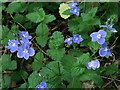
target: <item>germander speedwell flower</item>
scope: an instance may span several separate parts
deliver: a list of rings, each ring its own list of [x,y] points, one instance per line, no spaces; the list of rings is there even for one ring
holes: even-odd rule
[[[36,90],[48,90],[48,88],[46,82],[41,82],[40,84],[36,86]]]
[[[73,42],[79,44],[82,40],[83,42],[83,37],[82,39],[81,35],[77,34],[75,36],[74,34],[73,41]]]
[[[78,6],[77,8],[77,3],[73,2],[68,5],[70,7],[70,11],[71,13],[76,15],[79,16],[79,12],[80,10]]]
[[[18,49],[18,44],[19,44],[18,40],[9,40],[8,44],[9,45],[4,47],[11,50],[9,51],[12,53],[13,53],[17,51]]]
[[[67,38],[63,41],[66,43],[70,45],[72,44],[72,37],[68,37],[70,38]]]
[[[107,56],[105,55],[112,56],[111,52],[107,45],[107,43],[106,43],[102,44],[102,45],[99,51],[99,55],[102,57]]]
[[[88,70],[89,69],[93,69],[94,70],[100,67],[100,63],[99,60],[95,60],[95,61],[88,62],[86,66]]]
[[[95,42],[97,41],[99,44],[103,44],[105,42],[105,38],[107,33],[103,30],[99,30],[98,32],[94,32],[91,34],[89,35],[92,37],[92,41]]]

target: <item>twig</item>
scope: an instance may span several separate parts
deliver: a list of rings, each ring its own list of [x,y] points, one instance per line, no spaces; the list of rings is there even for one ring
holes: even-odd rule
[[[118,89],[118,87],[115,81],[114,82],[114,83],[117,89]]]
[[[107,83],[107,84],[102,87],[103,88],[104,88],[113,82],[113,80]]]
[[[116,37],[115,41],[113,43],[110,48],[111,49],[112,49],[116,46],[114,45],[118,39],[118,37]]]
[[[101,76],[101,77],[106,79],[115,81],[115,80],[120,82],[120,80],[114,78],[104,77],[106,76]]]
[[[13,16],[10,14],[11,17],[14,21],[15,22],[19,25],[26,30],[26,29],[23,25],[18,22],[15,21]]]
[[[43,51],[33,40],[33,42],[38,48],[41,52],[50,57],[45,51]]]

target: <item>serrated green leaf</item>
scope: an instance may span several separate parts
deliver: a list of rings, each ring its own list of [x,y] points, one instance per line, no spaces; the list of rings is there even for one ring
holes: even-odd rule
[[[43,54],[40,52],[39,52],[35,55],[34,60],[33,64],[32,62],[32,67],[34,71],[36,71],[41,70],[39,69],[43,66],[43,62],[42,62],[44,58]]]
[[[81,13],[81,18],[82,16],[83,21],[91,20],[95,15],[97,11],[97,7],[93,8],[89,11],[85,13]]]
[[[40,83],[41,79],[38,73],[36,71],[34,72],[28,77],[28,81],[29,87],[27,88],[35,88],[37,84],[38,85]]]
[[[52,49],[56,48],[57,50],[64,42],[64,38],[61,32],[55,31],[57,32],[54,32],[50,39],[49,43],[49,47]]]
[[[82,83],[78,80],[80,79],[74,78],[73,78],[70,83],[67,87],[68,88],[77,88],[75,89],[80,88],[81,88]]]
[[[88,45],[92,52],[93,52],[97,51],[100,47],[100,45],[96,42],[92,42],[91,40],[88,44]]]
[[[43,21],[43,23],[48,23],[54,21],[56,19],[54,15],[48,14],[50,15],[45,15],[45,17]]]
[[[61,49],[48,49],[47,52],[51,57],[52,59],[60,61],[62,58],[65,52],[65,49],[63,48],[59,48]]]
[[[14,59],[14,61],[11,61],[10,65],[9,70],[15,70],[17,67],[17,63]]]
[[[25,7],[26,3],[24,2],[11,2],[6,9],[7,13],[10,13],[11,14],[15,12],[16,13],[22,11]]]
[[[80,55],[80,57],[78,57],[78,61],[81,65],[86,66],[87,62],[91,61],[90,60],[90,55],[91,54],[88,53]]]
[[[10,56],[6,54],[2,55],[2,69],[3,71],[9,69],[9,68],[11,64],[10,60]]]
[[[26,18],[25,17],[24,15],[19,14],[15,14],[14,19],[15,21],[20,23],[24,22]]]
[[[73,66],[76,61],[76,59],[71,55],[69,54],[65,56],[61,59],[61,63],[63,67],[66,71],[71,72],[71,70]]]
[[[44,10],[41,8],[41,10],[40,8],[38,12],[33,12],[26,15],[26,17],[30,20],[35,23],[38,23],[44,20],[45,14]]]
[[[48,38],[48,28],[46,24],[40,23],[42,24],[39,24],[36,30],[36,34],[37,38],[36,39],[37,43],[43,47],[46,45]]]

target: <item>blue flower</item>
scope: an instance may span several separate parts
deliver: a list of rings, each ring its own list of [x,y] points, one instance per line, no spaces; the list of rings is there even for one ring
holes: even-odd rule
[[[72,37],[68,37],[70,38],[67,38],[63,41],[66,43],[70,45],[72,44]]]
[[[99,30],[98,32],[94,32],[91,34],[89,35],[92,37],[92,41],[95,42],[96,40],[99,44],[103,44],[105,42],[105,38],[107,33],[103,30]]]
[[[77,34],[75,36],[74,34],[73,41],[73,42],[79,44],[82,40],[83,42],[83,37],[82,39],[81,35]]]
[[[93,69],[94,70],[100,67],[100,63],[99,60],[95,60],[95,61],[88,62],[86,66],[88,70],[89,69]]]
[[[71,8],[75,8],[77,5],[77,3],[73,2],[69,4],[70,9]]]
[[[105,44],[102,44],[102,46],[99,51],[99,55],[102,57],[107,56],[105,55],[112,56],[111,52],[107,45],[107,43],[103,43]]]
[[[23,39],[31,39],[33,37],[29,36],[29,35],[27,31],[19,31],[19,36]]]
[[[104,25],[101,25],[101,27],[109,29],[111,32],[116,32],[118,31],[114,28],[113,27],[114,24],[108,24]]]
[[[41,82],[40,84],[36,86],[36,90],[48,90],[48,88],[46,82]]]
[[[17,51],[18,49],[18,44],[19,44],[18,40],[9,40],[8,44],[9,45],[4,47],[11,50],[9,51],[12,53],[13,53]]]
[[[26,60],[30,57],[28,56],[33,56],[35,54],[35,50],[33,48],[29,47],[29,45],[25,43],[23,44],[22,45],[18,47],[17,57],[20,58],[25,58]]]
[[[76,15],[79,16],[79,10],[81,10],[77,7],[74,8],[70,10],[71,13]]]

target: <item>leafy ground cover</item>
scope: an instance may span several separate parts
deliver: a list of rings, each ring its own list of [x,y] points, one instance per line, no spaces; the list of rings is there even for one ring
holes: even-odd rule
[[[61,88],[65,89],[70,88],[78,88],[83,89],[87,88],[90,89],[94,88],[115,89],[120,89],[120,65],[119,67],[120,61],[120,22],[120,13],[119,11],[120,7],[120,3],[116,2],[64,2],[66,3],[60,2],[8,2],[2,4],[2,34],[1,43],[3,47],[2,54],[1,59],[2,57],[2,88],[6,89],[12,89],[17,90],[22,88],[26,90],[31,88],[34,89],[39,90],[44,87],[46,90],[54,88]]]

